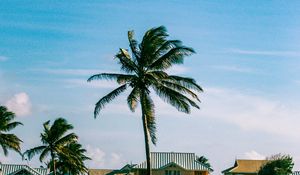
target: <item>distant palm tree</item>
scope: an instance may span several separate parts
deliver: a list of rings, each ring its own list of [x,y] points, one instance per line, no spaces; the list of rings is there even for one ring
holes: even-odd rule
[[[10,149],[20,153],[20,145],[22,141],[14,134],[7,133],[19,125],[24,125],[20,122],[17,122],[13,121],[15,117],[15,114],[12,112],[8,111],[6,107],[4,106],[0,106],[0,144],[3,150],[5,156],[9,155],[8,154],[8,150]]]
[[[210,164],[208,159],[204,156],[202,156],[197,159],[197,160],[205,166],[211,170],[213,170],[211,164]]]
[[[59,174],[65,174],[74,175],[85,174],[88,172],[88,168],[85,166],[84,161],[88,160],[92,160],[90,158],[85,155],[86,154],[86,150],[82,148],[82,145],[76,142],[73,142],[67,145],[62,148],[62,152],[58,153],[58,159],[56,165],[57,170],[61,173]]]
[[[50,122],[50,120],[44,123],[43,125],[44,129],[43,133],[41,133],[41,139],[42,145],[40,146],[35,147],[26,151],[24,154],[25,155],[30,159],[36,154],[40,154],[39,158],[41,162],[50,154],[53,170],[54,175],[56,175],[56,168],[55,164],[57,157],[59,153],[62,153],[62,148],[66,145],[71,143],[75,141],[77,141],[77,136],[73,133],[66,133],[72,129],[73,129],[73,126],[66,121],[66,120],[62,118],[57,118],[54,122],[51,127]]]
[[[150,96],[150,89],[153,89],[159,97],[176,108],[181,112],[190,113],[190,106],[198,108],[200,107],[191,99],[199,100],[196,94],[191,89],[201,92],[202,88],[192,78],[170,75],[165,71],[176,64],[182,64],[185,56],[191,55],[194,51],[192,48],[183,46],[180,40],[167,40],[168,35],[164,26],[159,27],[150,29],[145,34],[141,43],[139,44],[133,37],[133,31],[128,32],[129,45],[131,49],[132,57],[127,49],[120,49],[116,56],[117,60],[125,74],[113,73],[102,73],[91,76],[88,80],[88,82],[99,79],[115,80],[120,86],[103,97],[96,103],[94,113],[95,118],[107,103],[111,102],[114,98],[130,87],[132,90],[127,99],[130,110],[134,112],[139,102],[141,106],[143,128],[144,132],[147,168],[147,175],[151,174],[150,158],[149,137],[154,145],[156,144],[156,130],[154,110],[154,104]]]

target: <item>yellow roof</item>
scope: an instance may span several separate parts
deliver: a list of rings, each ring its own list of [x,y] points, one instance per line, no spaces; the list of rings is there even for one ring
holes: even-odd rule
[[[112,169],[89,169],[88,174],[91,175],[105,175],[113,171]]]
[[[234,167],[231,168],[224,171],[224,172],[239,173],[257,173],[262,165],[263,165],[268,161],[266,160],[236,160]]]

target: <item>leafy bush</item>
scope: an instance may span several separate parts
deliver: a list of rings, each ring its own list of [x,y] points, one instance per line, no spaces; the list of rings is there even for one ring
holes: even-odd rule
[[[294,165],[292,157],[288,155],[284,155],[279,154],[272,156],[267,160],[269,160],[265,165],[260,168],[258,175],[288,175],[292,174],[292,170]]]

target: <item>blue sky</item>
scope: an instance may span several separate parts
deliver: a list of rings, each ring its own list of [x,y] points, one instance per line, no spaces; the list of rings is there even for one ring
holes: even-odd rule
[[[207,156],[211,161],[216,174],[232,165],[235,158],[260,158],[278,153],[291,154],[296,162],[295,169],[300,169],[300,130],[298,125],[300,121],[299,99],[300,77],[300,22],[299,1],[214,1],[85,1],[62,2],[58,1],[45,2],[39,1],[1,1],[0,16],[0,103],[7,106],[18,114],[18,119],[25,124],[15,131],[24,141],[23,150],[38,145],[43,122],[63,116],[73,123],[82,143],[88,150],[94,160],[87,163],[94,168],[117,168],[126,163],[137,163],[144,160],[143,138],[139,111],[132,113],[127,109],[125,95],[118,98],[112,104],[107,106],[98,119],[94,121],[92,113],[95,102],[116,85],[112,82],[96,82],[89,85],[85,80],[94,73],[120,71],[112,57],[121,48],[128,48],[127,37],[127,30],[135,30],[136,37],[139,41],[147,29],[162,25],[166,26],[171,38],[182,40],[184,44],[194,48],[197,54],[187,58],[184,65],[172,67],[171,73],[194,77],[205,90],[200,96],[202,100],[200,111],[193,110],[191,115],[181,114],[155,97],[158,125],[158,143],[153,151],[169,151],[192,152]],[[18,162],[22,160],[12,152],[8,157],[0,159],[4,162]],[[39,165],[38,159],[33,159],[30,164]]]

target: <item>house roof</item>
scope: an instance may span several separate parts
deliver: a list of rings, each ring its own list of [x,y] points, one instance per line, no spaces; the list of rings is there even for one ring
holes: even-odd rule
[[[46,168],[32,168],[27,165],[11,164],[0,164],[0,168],[2,172],[2,175],[12,175],[22,170],[26,170],[27,171],[33,175],[47,175],[48,173],[48,169]]]
[[[112,169],[89,169],[88,172],[89,175],[105,175],[112,172],[114,170]]]
[[[262,165],[263,165],[268,161],[266,160],[242,160],[238,159],[237,161],[236,159],[234,166],[223,171],[221,172],[224,173],[229,173],[227,172],[236,173],[257,173]]]
[[[212,171],[210,169],[198,161],[196,160],[200,157],[197,156],[193,153],[187,153],[167,152],[151,152],[151,168],[154,169],[160,169],[164,167],[168,167],[168,165],[173,164],[174,164],[187,170],[210,171]],[[133,167],[136,169],[146,169],[146,161],[144,161],[144,162]]]
[[[126,174],[131,172],[133,167],[136,165],[134,164],[126,164],[125,166],[118,170],[114,170],[108,173],[107,175],[122,174]]]

